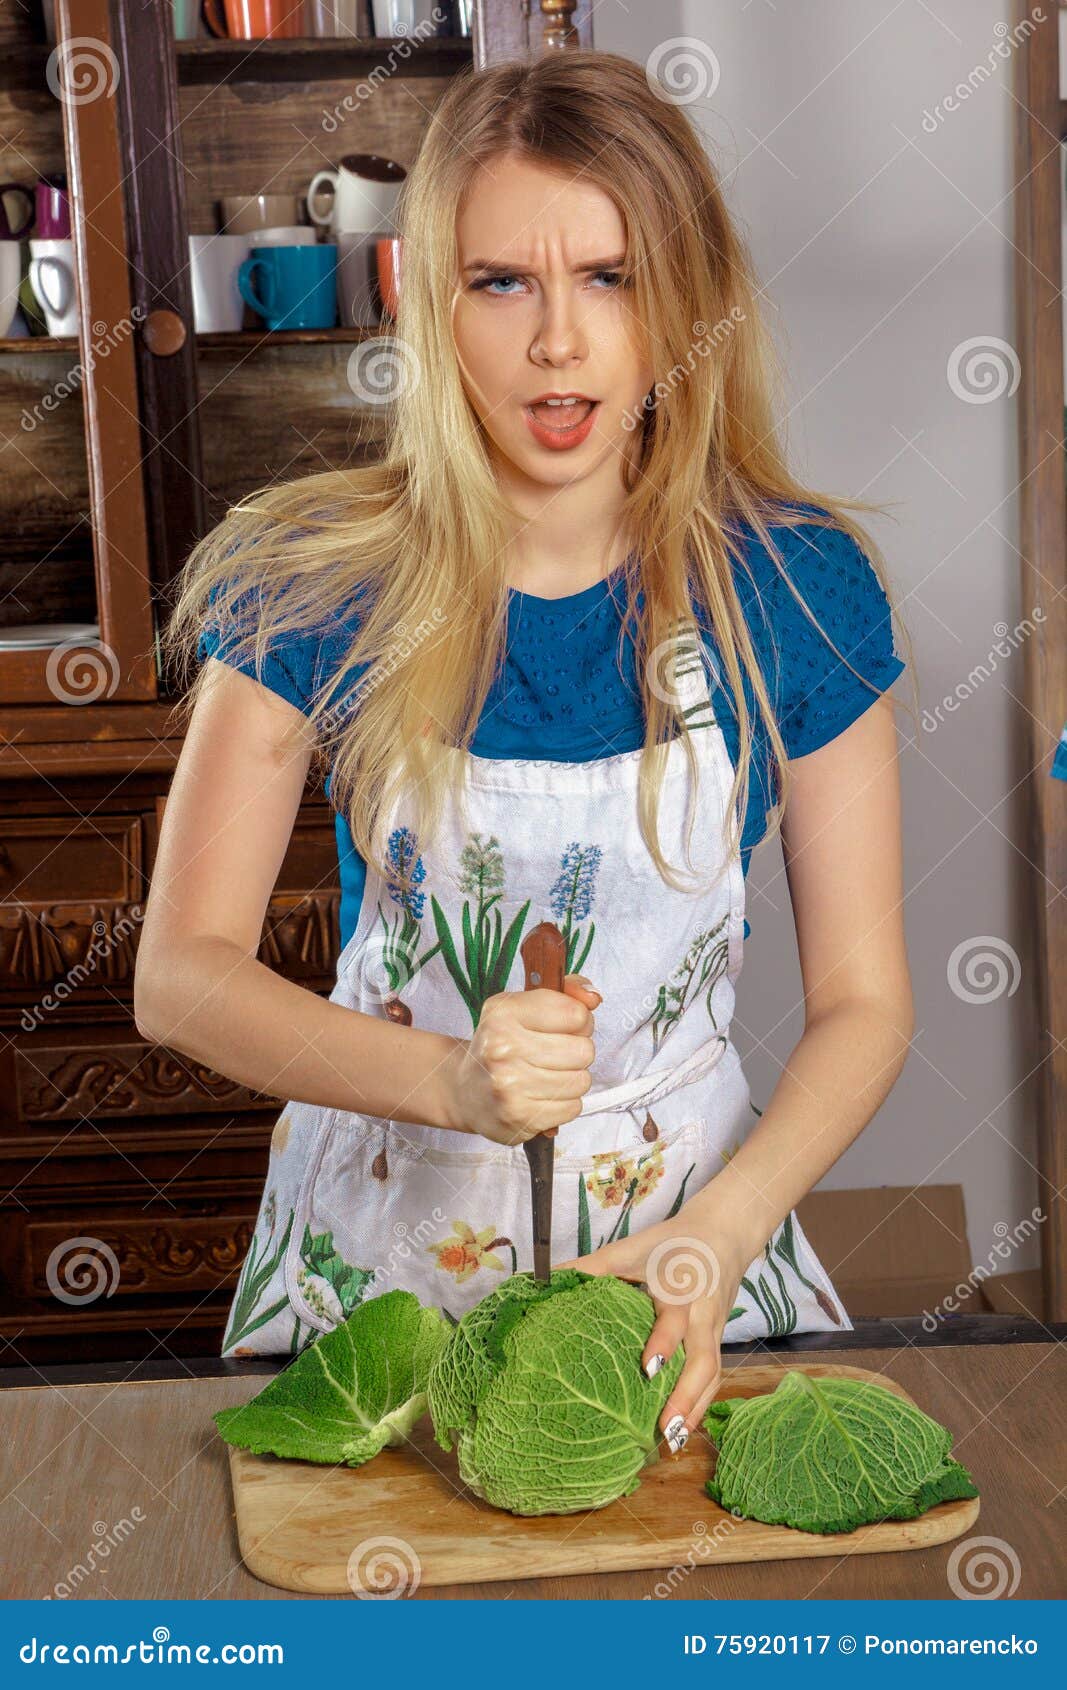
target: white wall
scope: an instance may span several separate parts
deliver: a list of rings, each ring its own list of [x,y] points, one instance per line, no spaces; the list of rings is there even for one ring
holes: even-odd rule
[[[896,519],[871,518],[913,639],[923,715],[917,727],[902,715],[908,934],[919,1029],[907,1068],[881,1112],[822,1182],[828,1186],[963,1182],[972,1262],[978,1262],[1037,1203],[1031,1062],[1033,964],[1028,950],[1022,792],[1022,656],[1015,648],[938,724],[932,710],[988,656],[1004,623],[1013,630],[1021,617],[1017,540],[1016,399],[968,402],[952,392],[946,366],[960,341],[979,336],[1015,343],[1011,205],[1012,63],[995,57],[1000,19],[1013,13],[996,0],[795,0],[788,1],[674,0],[647,7],[600,0],[594,19],[596,45],[644,62],[664,41],[683,36],[712,48],[722,73],[712,96],[689,102],[752,250],[790,381],[788,438],[796,470],[810,485],[892,504]],[[757,852],[750,876],[750,938],[736,1030],[757,1101],[764,1101],[801,1027],[799,974],[780,852],[775,844]],[[982,1001],[968,1002],[950,988],[947,966],[957,945],[990,935],[1010,972],[1015,952],[1022,974],[1016,992],[972,986]],[[940,120],[934,109],[980,66],[969,94]],[[1003,1267],[1036,1265],[1036,1237]]]

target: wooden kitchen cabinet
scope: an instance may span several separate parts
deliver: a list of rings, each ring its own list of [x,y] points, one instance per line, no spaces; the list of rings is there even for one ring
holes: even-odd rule
[[[40,0],[0,12],[0,181],[25,183],[65,169],[72,203],[79,334],[0,339],[0,492],[5,540],[0,560],[0,637],[44,624],[39,648],[0,650],[0,1332],[10,1362],[211,1352],[216,1347],[257,1207],[277,1104],[142,1038],[133,1024],[132,987],[138,936],[165,797],[182,742],[156,646],[174,579],[193,545],[241,494],[270,480],[352,463],[356,402],[336,403],[352,343],[378,330],[196,335],[186,259],[188,233],[214,229],[214,201],[225,192],[300,191],[323,164],[349,150],[379,151],[410,166],[436,99],[463,66],[592,43],[592,0],[475,0],[473,37],[429,40],[401,55],[391,40],[174,43],[169,0],[56,0],[57,45],[47,42]],[[335,980],[339,903],[332,809],[311,779],[265,923],[259,959],[325,995]],[[320,118],[377,66],[391,70],[331,145]],[[376,451],[372,418],[362,417],[358,454]]]

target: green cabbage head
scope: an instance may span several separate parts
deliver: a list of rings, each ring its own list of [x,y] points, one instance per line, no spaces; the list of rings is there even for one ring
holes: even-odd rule
[[[876,1521],[914,1518],[939,1502],[978,1495],[967,1469],[949,1457],[952,1433],[908,1401],[879,1383],[848,1377],[815,1378],[797,1369],[789,1369],[772,1393],[745,1399],[733,1398],[713,1402],[702,1424],[719,1449],[715,1472],[705,1488],[713,1499],[733,1514],[822,1534],[846,1532]]]
[[[431,1363],[427,1391],[435,1434],[442,1447],[450,1450],[457,1435],[461,1479],[491,1504],[519,1515],[560,1514],[599,1508],[636,1490],[643,1467],[658,1459],[658,1418],[685,1361],[681,1346],[651,1381],[644,1376],[640,1359],[656,1318],[652,1300],[644,1290],[618,1279],[565,1268],[541,1284],[525,1273],[511,1276],[461,1319]]]

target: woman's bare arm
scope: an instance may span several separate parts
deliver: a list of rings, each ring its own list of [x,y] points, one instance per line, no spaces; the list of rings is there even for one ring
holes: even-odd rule
[[[914,1023],[904,936],[899,783],[895,724],[890,700],[882,698],[832,742],[791,764],[793,786],[782,827],[786,866],[796,925],[806,1013],[804,1032],[792,1052],[760,1120],[723,1170],[686,1204],[683,1212],[690,1221],[701,1219],[703,1235],[726,1245],[743,1272],[787,1213],[814,1186],[864,1128],[895,1082],[905,1059]]]
[[[166,805],[135,972],[135,1017],[140,1033],[262,1093],[397,1120],[458,1129],[441,1076],[462,1041],[351,1010],[283,978],[256,959],[267,906],[283,861],[306,783],[313,743],[303,713],[239,670],[210,658],[213,680],[196,705]],[[283,751],[282,738],[293,725],[302,730],[302,749]]]

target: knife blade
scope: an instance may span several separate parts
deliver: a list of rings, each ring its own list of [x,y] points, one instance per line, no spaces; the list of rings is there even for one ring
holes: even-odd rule
[[[530,1170],[534,1276],[537,1281],[547,1282],[550,1278],[552,1206],[554,1177],[554,1147],[552,1142],[559,1128],[553,1127],[522,1142]],[[556,923],[544,921],[533,929],[522,942],[520,950],[525,969],[525,990],[543,987],[563,992],[566,963],[566,942]]]

